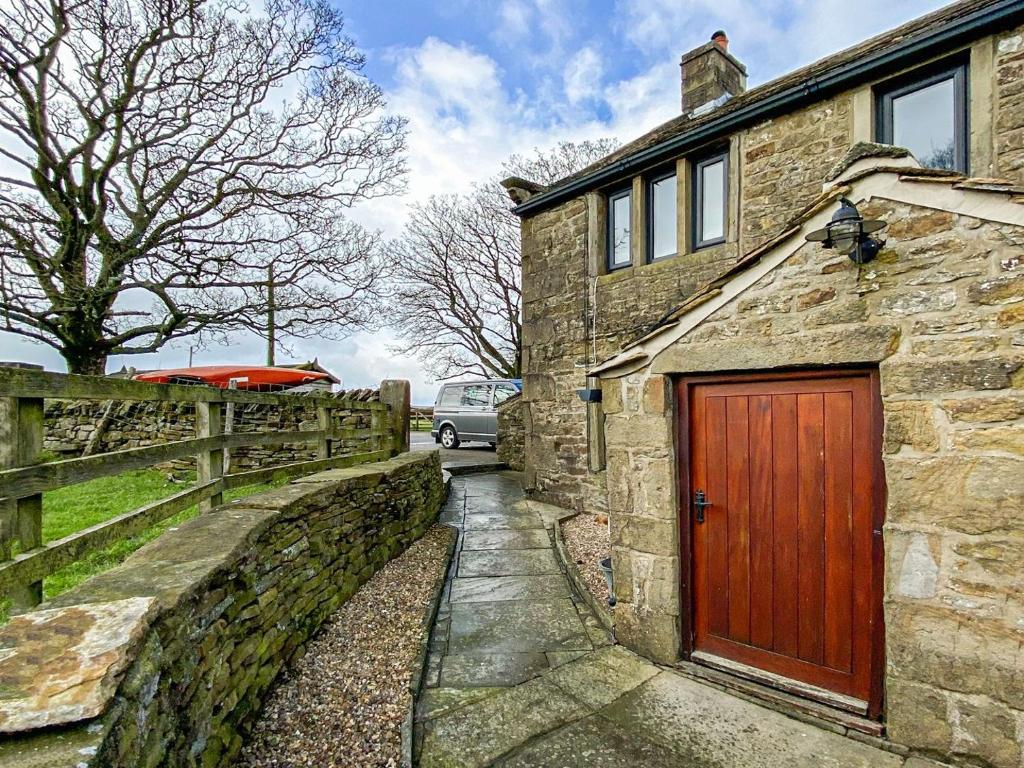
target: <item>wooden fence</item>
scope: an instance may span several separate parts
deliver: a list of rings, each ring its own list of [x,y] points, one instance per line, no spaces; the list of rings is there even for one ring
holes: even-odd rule
[[[224,490],[386,459],[408,448],[408,382],[387,381],[381,385],[381,402],[366,402],[320,395],[261,393],[211,387],[150,384],[128,380],[58,374],[43,371],[0,367],[0,596],[9,596],[15,611],[35,606],[42,600],[42,580],[54,572],[125,537],[131,536],[197,503],[204,512],[221,504]],[[128,401],[176,401],[196,404],[196,438],[41,464],[45,399]],[[197,485],[161,500],[51,542],[42,541],[42,492],[187,457],[197,457]],[[224,433],[224,407],[251,403],[316,407],[317,430]],[[287,443],[316,444],[317,459],[229,474],[224,474],[224,457],[232,448]],[[369,415],[370,428],[337,427],[332,420],[335,410]],[[360,445],[360,452],[337,455],[333,449],[335,444]]]

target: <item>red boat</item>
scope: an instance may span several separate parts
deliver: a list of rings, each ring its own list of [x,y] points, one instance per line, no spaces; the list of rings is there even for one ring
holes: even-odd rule
[[[237,380],[236,388],[244,390],[260,390],[264,391],[286,389],[320,382],[329,383],[331,378],[329,374],[319,372],[280,367],[252,366],[197,366],[185,368],[159,370],[134,375],[134,380],[153,383],[205,385],[228,389],[230,380]]]

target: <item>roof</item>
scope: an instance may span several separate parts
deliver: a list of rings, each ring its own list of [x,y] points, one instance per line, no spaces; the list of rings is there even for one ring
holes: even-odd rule
[[[577,173],[562,179],[515,208],[517,215],[531,215],[564,200],[616,180],[776,115],[788,112],[837,92],[880,77],[901,67],[913,65],[1024,17],[1024,4],[1019,0],[962,0],[738,95],[713,111],[694,117],[682,115],[666,122]]]
[[[772,270],[779,266],[806,244],[806,234],[826,224],[839,197],[848,197],[856,201],[878,198],[955,212],[985,220],[1024,227],[1024,188],[1006,180],[969,178],[959,173],[923,168],[911,157],[893,158],[890,152],[868,155],[870,145],[856,145],[848,155],[849,162],[819,196],[768,242],[749,252],[729,268],[697,290],[640,337],[626,344],[618,353],[589,371],[587,375],[618,376],[635,371],[647,365],[668,346],[687,334],[715,311],[734,299]]]

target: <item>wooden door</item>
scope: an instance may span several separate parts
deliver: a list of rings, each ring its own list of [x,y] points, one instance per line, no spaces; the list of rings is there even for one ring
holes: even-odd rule
[[[871,699],[876,633],[882,631],[875,595],[881,552],[874,552],[878,443],[873,393],[874,379],[868,375],[849,375],[692,383],[688,391],[693,582],[693,650],[867,702]],[[702,522],[692,500],[698,489],[707,499]]]

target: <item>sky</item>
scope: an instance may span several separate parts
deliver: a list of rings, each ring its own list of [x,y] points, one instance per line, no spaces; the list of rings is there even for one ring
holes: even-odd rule
[[[383,88],[391,111],[409,118],[408,192],[402,197],[368,202],[353,210],[354,219],[391,237],[400,234],[408,204],[438,192],[459,192],[495,174],[506,156],[549,147],[561,140],[614,137],[626,142],[679,113],[679,56],[707,41],[715,30],[724,28],[730,39],[730,51],[748,67],[748,86],[758,85],[946,4],[935,0],[717,0],[509,0],[424,2],[420,0],[333,0],[346,16],[347,30],[367,56],[365,73]],[[357,333],[341,342],[309,340],[290,343],[291,354],[279,350],[278,361],[315,358],[342,378],[344,388],[376,386],[384,378],[410,379],[414,404],[432,404],[439,386],[415,359],[389,352],[389,333]],[[236,336],[229,346],[213,345],[193,352],[194,364],[261,363],[265,356],[262,339]],[[0,332],[0,359],[41,363],[51,370],[65,370],[61,357],[51,348]],[[110,371],[126,363],[141,369],[187,365],[190,351],[186,343],[149,355],[110,359]]]

